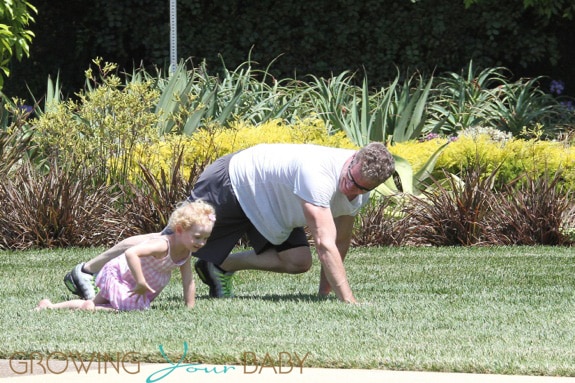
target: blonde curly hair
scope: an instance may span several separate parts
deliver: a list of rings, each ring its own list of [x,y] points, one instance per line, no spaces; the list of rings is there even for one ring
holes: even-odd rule
[[[186,230],[190,229],[194,225],[209,225],[214,223],[216,218],[215,215],[215,209],[209,204],[203,201],[199,200],[193,202],[187,201],[180,202],[170,217],[167,225],[170,230],[175,231],[176,226],[179,226]]]

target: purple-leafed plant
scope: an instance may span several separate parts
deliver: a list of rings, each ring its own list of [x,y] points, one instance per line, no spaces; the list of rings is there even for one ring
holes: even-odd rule
[[[403,205],[399,204],[388,197],[381,197],[376,200],[372,200],[362,211],[356,220],[352,240],[352,245],[357,246],[400,246],[406,241],[407,233],[407,223],[403,209]]]
[[[486,177],[482,177],[483,172],[481,166],[477,163],[465,170],[461,178],[446,173],[444,181],[434,181],[433,187],[426,189],[421,197],[410,196],[411,203],[408,215],[409,223],[408,235],[411,243],[422,245],[448,246],[457,245],[477,245],[486,244],[490,241],[486,238],[488,222],[487,218],[492,213],[494,201],[493,183],[497,169]]]
[[[182,149],[168,172],[163,169],[160,170],[160,174],[156,176],[145,166],[140,164],[141,175],[137,184],[129,183],[124,189],[124,194],[131,196],[126,201],[126,218],[130,225],[132,234],[140,234],[161,231],[167,223],[170,215],[177,203],[186,199],[189,195],[199,175],[207,164],[203,163],[194,163],[187,179],[182,175],[181,168],[183,153]]]
[[[572,241],[565,232],[565,228],[573,219],[573,209],[570,203],[573,191],[563,191],[559,186],[561,179],[561,171],[551,175],[547,173],[540,177],[527,174],[521,179],[511,185],[507,185],[500,197],[494,213],[490,217],[492,235],[497,238],[502,244],[525,245],[565,245]]]
[[[2,208],[0,212],[0,248],[9,249],[48,248],[75,246],[87,246],[108,245],[115,240],[113,228],[120,231],[124,224],[114,206],[117,195],[104,186],[94,187],[84,180],[90,179],[90,172],[83,168],[74,171],[62,168],[53,162],[47,173],[40,172],[34,165],[27,162],[21,166],[18,173],[0,183],[0,197]]]

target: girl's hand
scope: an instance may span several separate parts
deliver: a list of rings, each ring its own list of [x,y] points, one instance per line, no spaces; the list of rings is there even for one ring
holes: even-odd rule
[[[150,292],[151,294],[155,293],[155,290],[150,287],[146,282],[142,283],[137,283],[135,287],[130,291],[130,296],[139,295],[139,296],[136,301],[137,301],[141,298],[139,297],[144,297],[146,293]]]

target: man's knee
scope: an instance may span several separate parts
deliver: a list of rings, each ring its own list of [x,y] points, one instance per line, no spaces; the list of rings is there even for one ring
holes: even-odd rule
[[[304,260],[296,262],[293,263],[291,268],[288,272],[292,274],[298,274],[308,272],[311,267],[312,263],[311,260],[311,256],[309,260]]]
[[[312,264],[312,258],[310,248],[305,246],[301,246],[303,247],[299,247],[286,250],[279,253],[280,258],[282,259],[285,265],[285,272],[292,274],[298,274],[306,272],[311,268]]]

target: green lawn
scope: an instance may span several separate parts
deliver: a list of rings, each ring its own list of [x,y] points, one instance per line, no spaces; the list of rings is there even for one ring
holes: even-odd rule
[[[181,359],[185,342],[188,346],[187,362],[241,364],[244,354],[278,359],[282,352],[306,357],[305,367],[328,367],[444,371],[575,376],[575,248],[514,247],[510,248],[383,248],[353,249],[346,262],[349,278],[360,305],[347,305],[332,299],[316,299],[319,266],[316,260],[312,271],[302,275],[288,275],[259,272],[239,272],[235,280],[236,299],[216,300],[207,298],[207,288],[199,281],[196,307],[190,311],[183,307],[179,273],[175,273],[170,284],[148,311],[123,313],[54,311],[34,312],[33,308],[41,298],[48,297],[54,302],[72,298],[61,282],[65,272],[78,262],[96,254],[98,249],[76,249],[15,252],[0,252],[0,324],[0,358],[8,358],[16,354],[27,359],[33,351],[43,355],[59,353],[89,356],[95,353],[118,355],[136,351],[138,360],[164,362],[159,346],[174,360]]]

